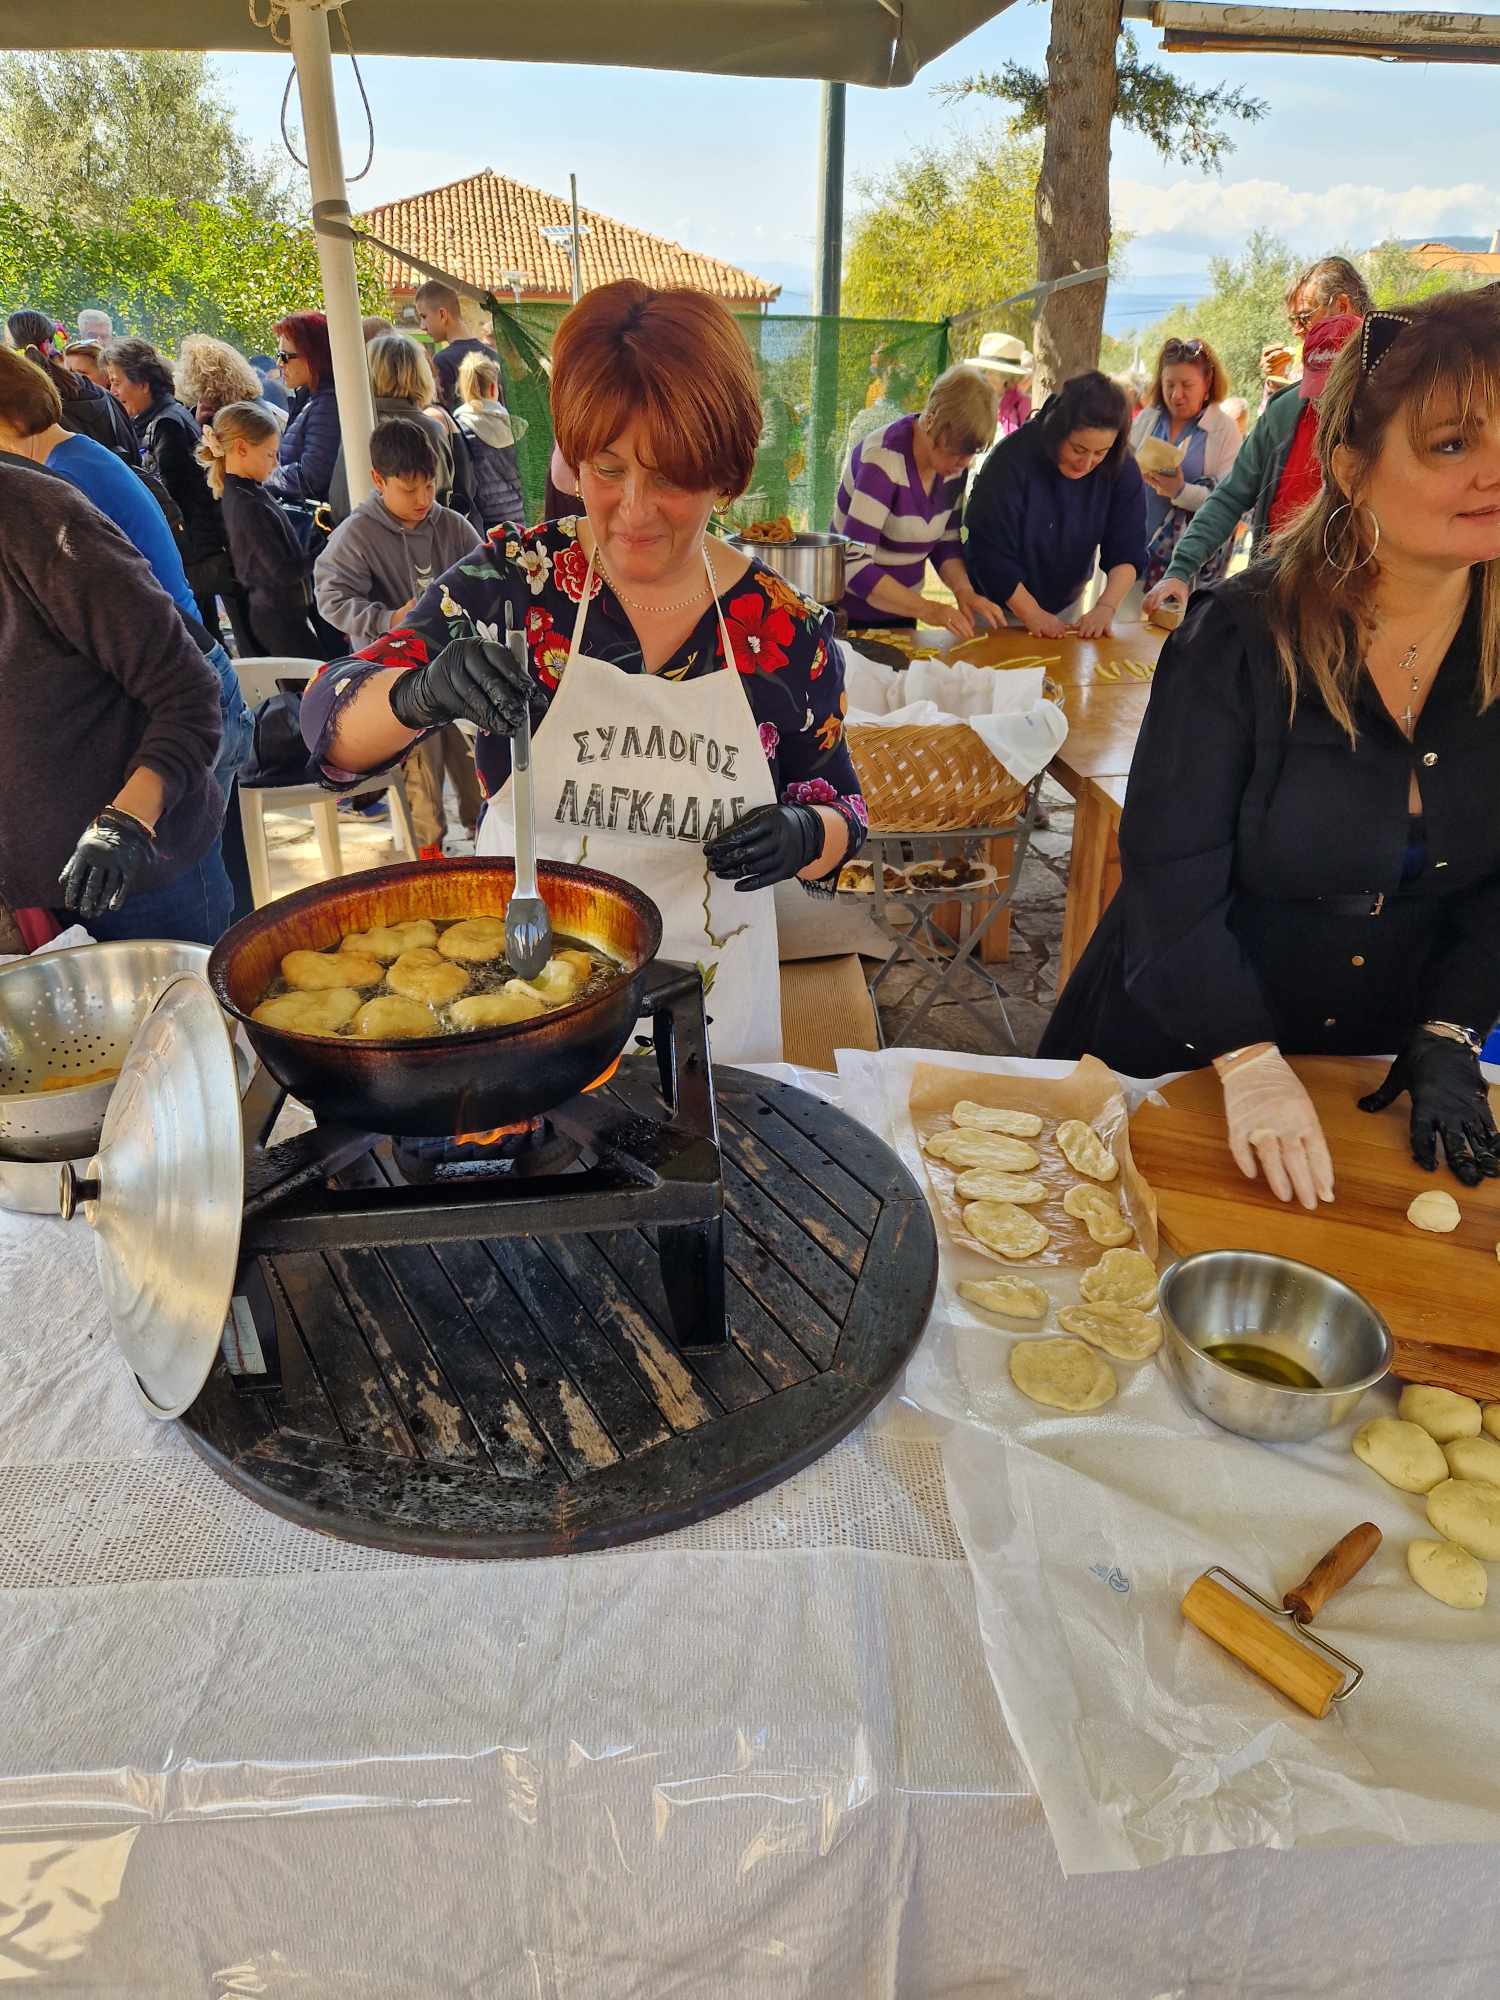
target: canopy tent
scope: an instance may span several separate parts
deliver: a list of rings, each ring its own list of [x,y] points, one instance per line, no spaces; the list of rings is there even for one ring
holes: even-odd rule
[[[208,51],[263,52],[274,44],[290,47],[297,69],[320,263],[351,498],[357,502],[371,490],[367,445],[373,422],[333,83],[329,13],[341,11],[351,43],[361,54],[478,58],[672,69],[711,74],[820,79],[886,87],[908,84],[921,67],[1011,4],[1013,0],[628,0],[576,0],[562,10],[524,9],[513,0],[450,0],[441,8],[414,9],[409,0],[197,0],[188,9],[159,0],[118,0],[106,10],[62,10],[54,0],[5,0],[0,33],[10,50],[192,47]]]

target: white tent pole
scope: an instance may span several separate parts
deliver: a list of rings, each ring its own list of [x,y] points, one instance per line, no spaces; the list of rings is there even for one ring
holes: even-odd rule
[[[374,417],[367,365],[353,242],[318,230],[316,239],[335,376],[336,394],[351,504],[357,504],[373,491],[368,445]],[[314,211],[348,223],[349,212],[335,102],[329,28],[323,0],[291,0],[288,11],[291,45],[297,73]]]

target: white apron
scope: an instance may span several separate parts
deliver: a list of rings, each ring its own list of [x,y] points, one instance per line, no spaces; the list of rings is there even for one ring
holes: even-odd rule
[[[663,915],[662,959],[698,965],[704,976],[713,1057],[720,1062],[779,1061],[782,1055],[779,965],[773,891],[739,892],[709,871],[702,843],[756,808],[777,801],[772,776],[716,600],[727,669],[672,683],[650,673],[629,673],[579,650],[595,569],[591,556],[561,683],[533,739],[532,762],[539,858],[586,865],[630,882],[652,897]],[[508,781],[486,811],[475,848],[479,854],[513,854],[512,784]]]

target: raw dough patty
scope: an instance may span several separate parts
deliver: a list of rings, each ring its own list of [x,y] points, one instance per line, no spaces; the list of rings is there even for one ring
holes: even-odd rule
[[[1050,1240],[1050,1232],[1036,1217],[1020,1206],[1005,1202],[983,1200],[967,1204],[963,1210],[963,1225],[966,1231],[979,1242],[1009,1260],[1020,1261],[1038,1254]]]
[[[1449,1477],[1449,1469],[1442,1450],[1421,1426],[1398,1419],[1378,1418],[1367,1421],[1356,1432],[1352,1441],[1353,1453],[1387,1482],[1406,1492],[1424,1494]]]
[[[1064,1120],[1057,1128],[1056,1137],[1058,1146],[1068,1164],[1076,1171],[1095,1181],[1108,1182],[1116,1178],[1119,1171],[1118,1162],[1095,1130],[1081,1119]]]
[[[1027,1207],[1039,1204],[1046,1198],[1046,1189],[1041,1181],[988,1168],[976,1168],[960,1173],[955,1183],[955,1191],[961,1201],[977,1201],[986,1200],[1012,1203]]]
[[[1082,1298],[1090,1304],[1101,1302],[1131,1306],[1147,1312],[1156,1304],[1157,1281],[1155,1269],[1150,1259],[1137,1249],[1107,1249],[1096,1264],[1085,1271],[1080,1282]]]
[[[998,1276],[990,1279],[960,1281],[958,1288],[961,1297],[985,1311],[1014,1319],[1039,1320],[1045,1317],[1049,1297],[1041,1287],[1030,1281],[1010,1276]]]
[[[1107,1360],[1086,1342],[1071,1337],[1018,1342],[1011,1352],[1009,1365],[1013,1382],[1023,1395],[1036,1402],[1071,1412],[1081,1412],[1100,1407],[1116,1395],[1119,1383]]]
[[[1097,1245],[1117,1247],[1129,1244],[1134,1236],[1133,1227],[1122,1215],[1116,1195],[1095,1183],[1083,1182],[1069,1188],[1063,1198],[1063,1208],[1068,1214],[1084,1221],[1090,1237]]]
[[[1160,1347],[1163,1335],[1160,1321],[1154,1316],[1131,1307],[1097,1303],[1063,1308],[1058,1315],[1058,1322],[1067,1333],[1077,1335],[1121,1361],[1135,1362],[1147,1359]]]
[[[1487,1593],[1487,1575],[1482,1564],[1454,1542],[1420,1539],[1408,1544],[1407,1563],[1409,1574],[1421,1589],[1441,1603],[1457,1609],[1478,1609],[1484,1605]]]
[[[1440,1188],[1423,1192],[1413,1199],[1407,1210],[1407,1219],[1416,1227],[1434,1233],[1450,1233],[1458,1227],[1462,1217],[1458,1204],[1450,1194]]]
[[[1043,1119],[1036,1114],[986,1106],[970,1100],[961,1100],[953,1106],[951,1115],[954,1126],[991,1131],[1023,1140],[1038,1136],[1043,1128]]]
[[[1440,1445],[1446,1445],[1456,1439],[1477,1437],[1481,1429],[1481,1412],[1479,1404],[1473,1399],[1437,1386],[1409,1384],[1402,1389],[1398,1406],[1399,1418],[1419,1425]]]
[[[1030,1144],[1006,1135],[979,1130],[951,1128],[937,1133],[924,1141],[924,1149],[929,1155],[958,1168],[988,1167],[1007,1172],[1026,1173],[1039,1165],[1039,1155]]]

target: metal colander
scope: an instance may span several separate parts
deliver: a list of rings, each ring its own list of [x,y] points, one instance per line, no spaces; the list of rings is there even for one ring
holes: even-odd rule
[[[0,968],[0,1158],[25,1161],[64,1161],[88,1157],[95,1151],[114,1083],[136,1031],[163,986],[184,971],[205,976],[209,948],[165,939],[94,944],[52,953],[44,952]],[[98,1081],[42,1089],[44,1080],[96,1075],[110,1072]]]

